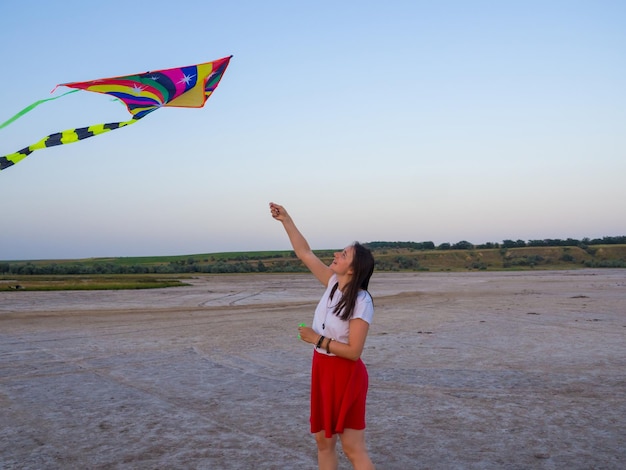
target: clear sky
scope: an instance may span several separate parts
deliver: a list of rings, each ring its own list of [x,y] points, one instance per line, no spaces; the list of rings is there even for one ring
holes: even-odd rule
[[[234,55],[220,85],[203,109],[161,109],[132,126],[66,146],[40,150],[0,174],[0,260],[192,254],[209,252],[287,249],[289,244],[280,224],[271,218],[267,206],[271,200],[286,206],[314,249],[340,248],[354,241],[500,242],[505,239],[589,238],[626,235],[626,2],[621,0],[437,1],[198,1],[66,1],[4,0],[0,3],[1,93],[0,123],[37,99],[49,98],[54,85],[199,63]],[[102,94],[79,92],[45,104],[0,131],[0,155],[15,152],[52,132],[130,118],[125,108]]]

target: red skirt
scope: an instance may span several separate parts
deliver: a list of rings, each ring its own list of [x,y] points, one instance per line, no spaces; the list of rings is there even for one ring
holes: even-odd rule
[[[343,433],[345,428],[360,430],[365,429],[365,416],[366,398],[368,386],[368,374],[365,366],[361,359],[354,361],[348,359],[322,354],[315,351],[313,355],[311,389],[311,410],[310,421],[312,434],[324,430],[325,437],[329,438],[336,433]]]

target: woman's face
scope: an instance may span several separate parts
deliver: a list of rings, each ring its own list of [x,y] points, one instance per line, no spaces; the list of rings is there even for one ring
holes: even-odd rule
[[[354,246],[347,246],[343,251],[334,253],[334,257],[333,261],[330,266],[331,269],[335,274],[340,275],[352,274],[352,264],[354,253]]]

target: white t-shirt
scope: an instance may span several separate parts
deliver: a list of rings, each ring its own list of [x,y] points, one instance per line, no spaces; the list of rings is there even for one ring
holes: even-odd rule
[[[337,278],[334,273],[330,279],[325,292],[318,304],[315,311],[312,328],[317,333],[338,342],[348,343],[349,333],[349,321],[352,319],[360,318],[370,324],[373,318],[374,311],[372,299],[368,292],[361,290],[358,294],[354,310],[353,315],[350,320],[341,320],[340,317],[334,314],[334,308],[342,297],[342,292],[338,287],[335,291],[331,301],[330,294],[334,286],[337,282]],[[325,348],[318,348],[317,352],[327,354]]]

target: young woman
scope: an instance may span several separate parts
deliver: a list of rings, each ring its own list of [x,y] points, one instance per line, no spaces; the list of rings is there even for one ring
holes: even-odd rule
[[[327,267],[315,254],[283,206],[270,202],[270,210],[273,218],[282,222],[296,255],[327,289],[316,308],[312,327],[298,327],[300,339],[314,345],[311,387],[311,432],[315,434],[318,452],[318,464],[320,469],[336,469],[338,464],[336,449],[337,436],[339,436],[343,450],[355,469],[374,469],[365,445],[365,407],[368,384],[368,374],[365,366],[360,358],[374,313],[372,298],[367,290],[374,267],[374,260],[370,251],[358,243],[346,247],[343,251],[335,253],[332,263]]]

